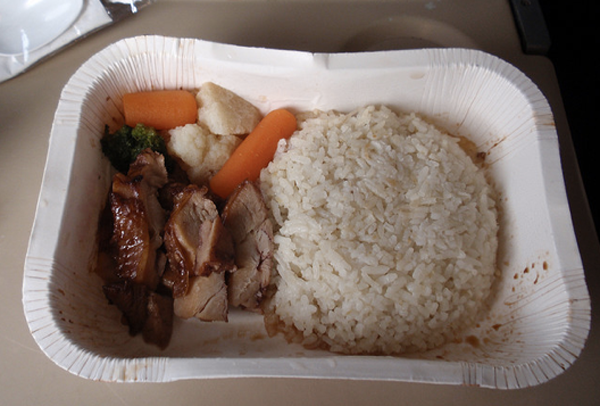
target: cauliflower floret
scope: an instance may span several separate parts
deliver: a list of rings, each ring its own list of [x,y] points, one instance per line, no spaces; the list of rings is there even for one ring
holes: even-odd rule
[[[191,182],[200,185],[207,185],[210,179],[223,165],[235,149],[242,142],[239,137],[232,135],[217,135],[212,133],[204,127],[198,124],[189,124],[169,130],[170,139],[166,146],[169,154],[179,160],[181,166],[187,174]]]
[[[225,135],[234,135],[243,136],[249,134],[255,127],[262,118],[260,111],[250,103],[229,90],[221,87],[211,82],[202,83],[196,98],[199,107],[198,112],[198,122],[207,126],[210,131],[214,134]]]

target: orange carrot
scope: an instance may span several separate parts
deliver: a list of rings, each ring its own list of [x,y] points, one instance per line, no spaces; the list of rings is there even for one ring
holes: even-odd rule
[[[277,109],[267,114],[237,148],[219,171],[210,180],[210,188],[214,193],[223,198],[227,198],[236,187],[245,180],[253,181],[257,179],[262,169],[273,159],[279,140],[283,138],[289,138],[297,128],[296,117],[290,112],[284,109]]]
[[[159,130],[168,129],[195,122],[197,118],[198,108],[194,95],[188,91],[182,90],[160,90],[125,94],[123,97],[123,105],[126,124],[133,127],[139,123],[153,127]]]

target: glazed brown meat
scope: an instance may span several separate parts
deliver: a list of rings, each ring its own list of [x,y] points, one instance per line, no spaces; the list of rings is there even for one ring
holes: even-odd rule
[[[155,292],[149,291],[147,297],[147,315],[142,332],[143,337],[146,342],[155,344],[162,349],[166,348],[169,344],[173,329],[174,307],[174,301],[172,297]]]
[[[136,284],[129,281],[123,281],[103,286],[103,291],[108,300],[113,304],[122,312],[125,324],[129,326],[129,334],[133,336],[141,333],[144,341],[154,344],[161,348],[166,348],[170,340],[172,334],[173,316],[173,299],[150,290],[144,285]]]
[[[103,286],[103,291],[107,299],[121,311],[124,323],[128,326],[130,335],[134,336],[142,331],[147,317],[147,288],[143,285],[139,285],[126,281],[122,281],[109,284]]]
[[[270,280],[273,261],[273,229],[261,191],[254,182],[243,182],[225,203],[221,214],[216,203],[206,188],[169,178],[162,155],[148,150],[140,154],[126,175],[119,173],[114,176],[106,215],[100,221],[107,224],[101,228],[98,266],[105,283],[103,290],[110,302],[119,308],[131,335],[141,334],[146,342],[165,348],[170,340],[175,316],[185,319],[194,318],[204,321],[228,321],[228,306],[235,306],[257,312]]]
[[[126,175],[119,173],[114,176],[108,200],[108,207],[101,219],[102,223],[100,237],[99,267],[105,283],[103,291],[108,300],[120,310],[131,335],[142,334],[144,340],[164,349],[168,344],[172,333],[173,315],[173,298],[158,293],[160,277],[165,267],[166,257],[161,249],[162,243],[162,232],[166,219],[166,213],[158,202],[158,190],[167,183],[167,173],[162,155],[145,149],[138,157]]]
[[[158,189],[167,182],[167,174],[164,164],[164,157],[147,149],[139,155],[137,160],[131,166],[127,176],[120,173],[114,175],[112,189],[109,199],[113,220],[113,228],[112,243],[117,249],[116,257],[118,278],[130,280],[135,283],[144,285],[151,289],[155,289],[158,284],[160,275],[164,267],[164,256],[157,251],[162,244],[161,232],[166,220],[166,214],[158,202]]]
[[[192,276],[190,279],[190,286],[186,295],[174,299],[174,311],[175,315],[185,319],[195,317],[203,321],[227,321],[228,317],[228,303],[227,288],[224,272],[213,272],[206,276]]]
[[[236,306],[255,311],[260,311],[260,304],[270,280],[273,263],[273,229],[261,191],[255,183],[247,181],[239,186],[228,199],[222,214],[224,224],[231,234],[235,248],[235,262],[237,270],[231,274],[228,281],[230,305]]]
[[[174,208],[165,226],[164,241],[169,262],[168,269],[163,279],[165,284],[171,288],[175,302],[175,314],[182,318],[197,317],[203,320],[227,320],[227,293],[224,273],[235,270],[234,257],[234,246],[230,235],[223,225],[215,203],[206,196],[206,189],[190,184],[174,198]]]

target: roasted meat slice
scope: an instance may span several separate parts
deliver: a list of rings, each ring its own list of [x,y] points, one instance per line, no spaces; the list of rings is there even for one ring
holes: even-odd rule
[[[181,297],[187,294],[190,285],[189,281],[192,276],[207,276],[214,272],[220,273],[233,270],[235,266],[232,240],[228,232],[224,227],[214,202],[206,197],[206,189],[193,185],[189,185],[175,198],[173,210],[165,226],[164,239],[167,256],[169,260],[168,274],[164,276],[172,287],[174,297]]]
[[[235,269],[234,260],[234,248],[232,239],[229,233],[224,227],[220,216],[210,220],[204,221],[200,227],[200,239],[201,243],[197,250],[196,263],[193,274],[196,275],[206,275],[215,272],[233,271]]]
[[[142,331],[147,317],[147,288],[143,285],[134,284],[128,281],[122,281],[109,284],[103,286],[103,291],[107,299],[121,311],[124,323],[128,326],[130,335],[134,336]]]
[[[98,230],[97,234],[98,242],[98,253],[94,271],[102,279],[104,283],[112,283],[120,280],[116,272],[117,268],[116,258],[118,249],[115,245],[111,243],[113,234],[113,218],[108,197],[107,195],[106,205],[102,210],[98,222]]]
[[[174,301],[171,296],[163,295],[156,292],[149,291],[147,298],[147,317],[142,332],[144,340],[148,343],[152,343],[163,349],[168,346],[172,334],[174,313]]]
[[[145,205],[152,247],[157,248],[162,245],[162,233],[166,220],[166,214],[159,201],[159,190],[167,184],[168,180],[168,174],[165,165],[165,160],[163,155],[148,149],[138,155],[137,159],[130,166],[128,177],[133,180],[141,178],[139,196]]]
[[[162,207],[169,212],[173,210],[176,198],[186,187],[189,183],[185,183],[174,181],[170,181],[159,190],[159,195],[158,199]]]
[[[137,284],[127,280],[119,282],[113,283],[103,286],[103,291],[110,303],[115,305],[123,314],[124,322],[128,325],[130,335],[134,336],[141,333],[145,342],[157,345],[160,348],[166,348],[170,340],[173,326],[173,299],[150,290],[145,285]]]
[[[273,229],[271,221],[268,217],[268,212],[260,190],[255,183],[247,181],[239,186],[228,199],[222,214],[224,225],[232,236],[235,248],[235,258],[236,270],[228,277],[229,305],[236,306],[255,311],[260,311],[259,305],[270,280],[273,261]]]
[[[177,316],[185,319],[195,317],[204,321],[227,321],[228,305],[227,286],[225,282],[225,272],[213,272],[206,276],[192,276],[190,280],[190,286],[186,295],[174,299],[174,312]]]
[[[157,287],[164,260],[157,252],[162,243],[161,233],[166,219],[166,214],[158,202],[158,189],[167,182],[167,174],[164,164],[163,155],[147,150],[139,155],[137,160],[132,164],[127,175],[119,173],[114,176],[111,192],[109,198],[113,220],[113,227],[112,244],[117,248],[116,252],[117,274],[119,278],[126,279],[153,289]]]

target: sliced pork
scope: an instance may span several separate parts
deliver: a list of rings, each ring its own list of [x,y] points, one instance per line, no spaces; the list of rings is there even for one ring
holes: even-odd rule
[[[174,312],[176,316],[186,319],[195,317],[203,321],[227,321],[228,309],[227,285],[226,285],[224,272],[213,272],[206,276],[191,276],[189,289],[185,296],[179,297],[174,299]]]
[[[124,321],[128,325],[130,335],[136,335],[141,333],[145,341],[164,349],[168,344],[172,333],[173,315],[173,298],[156,293],[166,262],[166,257],[161,249],[163,241],[162,232],[166,219],[166,213],[158,201],[158,190],[167,183],[167,175],[163,155],[145,149],[130,167],[127,175],[119,173],[114,176],[107,209],[101,219],[99,255],[99,273],[105,282],[103,291],[108,300],[122,312]]]
[[[164,165],[164,157],[160,154],[147,150],[139,155],[137,159],[131,166],[127,175],[119,173],[114,176],[109,200],[113,219],[113,227],[112,244],[117,248],[116,253],[117,273],[119,278],[129,280],[135,283],[144,285],[151,289],[156,289],[165,262],[160,252],[156,252],[162,246],[162,238],[161,234],[166,220],[166,214],[158,202],[158,189],[167,183],[167,172]]]
[[[154,344],[163,349],[168,346],[172,334],[174,313],[174,299],[170,296],[164,295],[157,292],[149,291],[147,298],[147,317],[142,331],[143,337],[146,342]]]
[[[250,310],[260,312],[260,304],[270,280],[273,263],[273,229],[261,191],[255,183],[247,181],[239,186],[228,199],[222,214],[224,225],[232,236],[235,248],[235,257],[236,271],[230,274],[228,281],[228,296],[229,304]]]
[[[122,281],[109,284],[103,286],[103,291],[107,299],[120,310],[123,316],[123,322],[128,326],[130,335],[134,336],[142,331],[147,317],[147,288],[143,285],[134,284],[129,281]]]
[[[130,335],[134,336],[141,333],[145,342],[151,343],[156,345],[160,348],[166,348],[170,340],[172,334],[173,318],[173,299],[150,290],[145,285],[137,284],[127,280],[119,282],[113,283],[103,286],[103,291],[108,300],[122,312],[124,321],[128,326]]]
[[[163,280],[171,289],[176,302],[176,315],[184,318],[195,317],[209,321],[226,320],[227,308],[227,298],[224,274],[235,270],[233,242],[229,233],[223,225],[215,203],[206,196],[206,189],[190,184],[178,194],[174,201],[173,210],[165,226],[164,241],[169,264]]]
[[[175,316],[185,319],[194,318],[204,321],[227,321],[229,305],[260,312],[260,304],[270,280],[273,261],[273,228],[260,189],[253,182],[243,182],[226,202],[221,213],[207,188],[168,179],[163,156],[148,150],[141,153],[126,175],[119,173],[114,176],[106,213],[100,220],[104,225],[100,231],[98,272],[105,281],[104,294],[121,312],[131,335],[141,334],[146,342],[165,348],[170,340]]]

